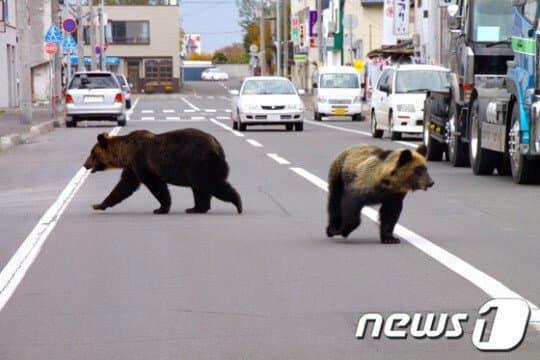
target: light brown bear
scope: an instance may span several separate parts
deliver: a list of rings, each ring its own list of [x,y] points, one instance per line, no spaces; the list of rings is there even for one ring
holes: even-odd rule
[[[329,190],[328,207],[329,221],[326,232],[329,237],[340,235],[346,237],[360,225],[362,208],[369,205],[382,204],[380,211],[380,237],[381,243],[400,243],[399,239],[393,237],[393,231],[401,213],[404,199],[408,191],[426,190],[435,184],[428,172],[425,157],[427,148],[422,145],[414,151],[408,149],[390,150],[386,151],[372,145],[360,145],[348,149],[338,155],[330,167],[329,176]]]
[[[194,207],[185,211],[189,213],[206,213],[210,208],[211,196],[235,205],[238,213],[242,213],[242,202],[240,196],[227,180],[229,169],[222,146],[212,135],[199,130],[190,128],[157,134],[144,130],[134,131],[127,135],[110,137],[107,133],[98,135],[97,141],[84,165],[93,172],[116,168],[123,169],[120,181],[105,200],[93,206],[94,210],[103,210],[116,205],[134,193],[142,182],[159,202],[161,206],[153,212],[156,214],[167,214],[171,206],[171,199],[167,184],[188,187],[192,189],[195,203]]]

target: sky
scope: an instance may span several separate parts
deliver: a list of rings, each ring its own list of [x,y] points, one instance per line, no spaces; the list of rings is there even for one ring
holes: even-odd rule
[[[201,33],[202,37],[202,51],[210,53],[215,50],[231,44],[235,42],[242,42],[242,30],[238,24],[239,18],[236,0],[180,0],[180,13],[182,26],[187,33]]]

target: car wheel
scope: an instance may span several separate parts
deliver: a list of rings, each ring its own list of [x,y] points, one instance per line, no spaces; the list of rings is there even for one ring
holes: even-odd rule
[[[356,114],[352,116],[352,121],[362,121],[363,119],[363,118],[362,114]]]
[[[393,116],[392,112],[390,112],[389,119],[390,137],[392,141],[396,141],[401,140],[402,136],[401,132],[398,132],[393,130],[394,126],[393,120]]]
[[[131,109],[132,105],[131,99],[127,99],[129,100],[126,100],[126,109],[129,109],[127,110]]]
[[[463,143],[460,136],[456,134],[458,115],[457,105],[453,100],[450,105],[448,116],[447,134],[448,144],[448,158],[453,167],[461,167],[468,166],[469,162],[469,157],[467,151],[468,151],[466,143]]]
[[[304,126],[303,122],[300,122],[295,124],[295,131],[299,132],[303,131],[304,127]]]
[[[508,139],[508,145],[510,160],[511,170],[513,181],[517,184],[529,184],[538,183],[540,176],[539,161],[536,161],[528,159],[522,154],[520,150],[521,146],[520,127],[518,112],[518,106],[514,105],[512,112],[511,123]]]
[[[294,124],[286,124],[286,130],[288,131],[292,131],[294,127]]]
[[[71,117],[66,119],[66,127],[71,128],[76,127],[77,125],[77,120],[73,117]]]
[[[383,135],[383,130],[381,130],[377,129],[377,124],[375,115],[374,111],[372,111],[371,118],[371,133],[373,138],[381,138]]]
[[[470,139],[469,143],[470,153],[470,159],[472,170],[475,175],[491,175],[496,167],[497,153],[482,147],[482,126],[478,110],[478,101],[476,98],[472,104],[470,111],[469,127],[470,131]]]
[[[243,132],[246,131],[247,127],[248,126],[244,123],[239,122],[239,123],[238,127],[239,131]]]
[[[124,118],[120,120],[121,119],[117,119],[117,125],[121,127],[123,127],[127,125],[127,120],[125,118],[124,116]]]

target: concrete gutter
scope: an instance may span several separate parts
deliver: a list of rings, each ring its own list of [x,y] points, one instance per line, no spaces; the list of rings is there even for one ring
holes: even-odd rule
[[[43,122],[39,124],[32,126],[28,132],[21,134],[15,133],[4,136],[0,136],[0,153],[8,150],[15,146],[20,145],[27,144],[33,142],[41,136],[52,131],[57,127],[65,127],[65,121],[63,117]]]

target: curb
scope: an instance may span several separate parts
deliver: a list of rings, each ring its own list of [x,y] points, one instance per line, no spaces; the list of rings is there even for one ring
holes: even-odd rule
[[[61,127],[65,127],[65,118],[59,118],[51,120],[32,126],[29,131],[23,134],[18,134],[16,133],[3,136],[0,136],[0,153],[8,150],[15,146],[19,145],[28,144],[34,141],[41,136],[54,130],[54,128]]]

